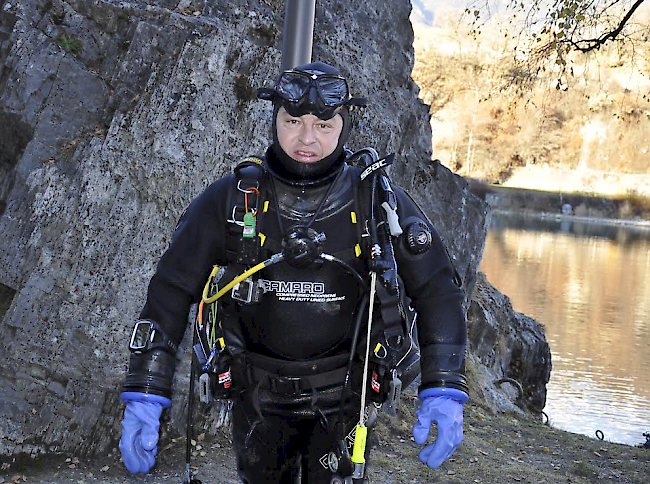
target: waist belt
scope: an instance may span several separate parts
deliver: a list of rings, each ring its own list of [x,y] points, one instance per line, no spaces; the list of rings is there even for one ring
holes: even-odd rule
[[[249,386],[257,386],[267,389],[275,393],[290,394],[298,394],[307,393],[338,385],[344,385],[347,368],[347,362],[350,355],[345,354],[337,356],[297,362],[276,359],[253,353],[247,352],[245,356],[246,366],[245,370],[246,382]]]
[[[295,377],[278,375],[252,366],[248,372],[252,380],[249,384],[255,384],[261,382],[260,387],[268,389],[275,393],[294,394],[308,393],[314,390],[318,391],[327,387],[344,384],[347,369],[343,367],[337,370],[315,375]]]

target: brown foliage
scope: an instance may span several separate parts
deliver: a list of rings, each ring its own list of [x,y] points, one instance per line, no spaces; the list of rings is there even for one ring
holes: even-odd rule
[[[521,59],[516,59],[515,42],[500,28],[490,32],[486,27],[480,39],[450,22],[447,26],[429,27],[414,24],[416,60],[412,76],[421,88],[421,98],[431,106],[434,156],[447,166],[462,174],[495,183],[505,183],[514,167],[540,165],[568,169],[579,168],[609,173],[650,174],[650,64],[645,59],[650,50],[646,45],[637,46],[635,51],[616,48],[602,48],[596,57],[576,54],[569,60],[573,73],[568,84],[557,89],[557,71],[527,72]]]

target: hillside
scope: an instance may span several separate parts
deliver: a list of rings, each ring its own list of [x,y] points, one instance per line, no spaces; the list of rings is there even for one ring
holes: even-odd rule
[[[650,68],[647,60],[650,47],[647,42],[638,43],[634,48],[620,50],[613,46],[601,50],[597,56],[574,56],[571,60],[574,76],[558,86],[556,73],[551,69],[537,74],[514,62],[518,31],[506,31],[497,21],[483,27],[481,36],[475,38],[459,17],[458,11],[438,12],[434,24],[414,23],[416,60],[412,76],[421,88],[420,96],[430,107],[433,136],[433,156],[458,174],[505,186],[615,196],[650,196]]]

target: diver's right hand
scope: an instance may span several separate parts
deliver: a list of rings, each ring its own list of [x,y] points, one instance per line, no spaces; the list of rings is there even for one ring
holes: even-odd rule
[[[170,406],[171,402],[168,398],[152,394],[133,392],[124,392],[119,396],[126,404],[122,426],[122,434],[119,446],[124,464],[131,474],[146,473],[152,468],[155,463],[161,412],[164,408]]]

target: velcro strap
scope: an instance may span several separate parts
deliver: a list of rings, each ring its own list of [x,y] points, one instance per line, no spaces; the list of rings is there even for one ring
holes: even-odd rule
[[[250,386],[260,384],[260,388],[267,388],[274,392],[292,394],[309,392],[336,385],[344,384],[349,355],[345,354],[305,361],[290,361],[273,358],[251,352],[247,352],[245,357],[246,361],[246,377]]]
[[[294,394],[308,393],[314,391],[318,391],[325,388],[344,384],[347,369],[344,367],[331,371],[319,374],[302,376],[298,377],[294,376],[287,376],[275,374],[263,369],[251,366],[249,373],[251,380],[250,384],[254,385],[261,381],[260,387],[268,389],[275,393]]]

